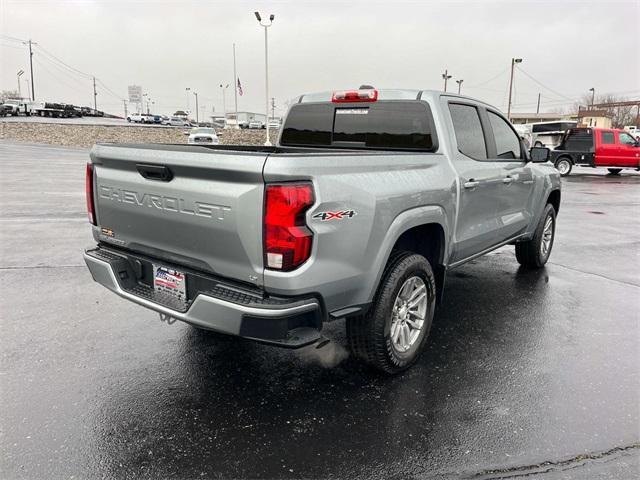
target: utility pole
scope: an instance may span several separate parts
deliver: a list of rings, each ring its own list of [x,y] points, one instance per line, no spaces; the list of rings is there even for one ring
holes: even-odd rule
[[[272,97],[271,102],[271,108],[272,112],[271,119],[273,120],[275,117],[275,99],[276,98]]]
[[[126,119],[128,115],[127,108],[127,104],[126,100],[123,100],[124,110],[124,118]]]
[[[460,80],[456,80],[456,82],[458,85],[458,94],[461,94],[461,86],[464,80],[462,79],[458,79]]]
[[[94,110],[98,111],[97,110],[97,99],[96,84],[96,80],[94,75],[93,80],[93,87],[94,105]]]
[[[234,87],[235,109],[235,120],[236,124],[234,128],[239,129],[238,106],[238,90],[237,86],[238,82],[238,79],[236,71],[236,54],[235,43],[233,43],[233,65],[234,79],[233,83]]]
[[[592,109],[594,105],[595,93],[595,88],[593,87],[588,90],[592,92],[591,105]]]
[[[193,93],[195,97],[195,101],[196,119],[196,124],[199,124],[198,103],[198,96],[197,92],[193,92]]]
[[[444,70],[446,71],[442,74],[442,78],[444,79],[444,92],[448,91],[447,90],[447,85],[448,79],[452,78],[452,76],[450,75],[448,75],[448,70]]]
[[[511,63],[511,70],[509,88],[508,109],[507,113],[507,117],[510,122],[511,120],[510,114],[511,112],[512,92],[513,88],[513,84],[515,64],[520,63],[522,62],[522,58],[512,58]]]
[[[536,110],[536,114],[538,114],[539,113],[541,97],[541,93],[538,93],[537,106]]]
[[[275,17],[273,14],[270,14],[269,23],[263,22],[260,15],[256,10],[255,15],[260,25],[264,28],[265,42],[265,102],[266,126],[266,137],[265,146],[271,146],[272,144],[270,140],[269,129],[268,115],[269,111],[269,89],[268,66],[268,34],[267,36],[268,29],[272,24]]]
[[[31,88],[31,101],[35,101],[34,85],[33,76],[33,56],[32,45],[37,45],[37,43],[31,41],[31,39],[27,42],[23,42],[23,44],[28,44],[29,48],[29,60],[30,66]]]

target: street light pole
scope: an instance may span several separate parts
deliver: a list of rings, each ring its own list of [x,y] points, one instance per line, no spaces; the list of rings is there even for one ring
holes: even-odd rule
[[[595,88],[593,87],[588,90],[591,92],[592,92],[591,105],[592,109],[593,108],[595,97]]]
[[[33,45],[37,45],[37,43],[33,42],[30,40],[27,42],[23,42],[23,44],[28,44],[29,50],[30,73],[31,79],[31,101],[35,101],[34,83],[33,78],[33,52],[32,47]]]
[[[513,84],[515,64],[523,62],[521,58],[512,58],[511,63],[511,70],[509,88],[508,106],[507,117],[510,122],[511,120],[511,115],[510,117],[511,109],[512,96]]]
[[[198,103],[198,94],[197,92],[193,92],[193,93],[195,97],[195,101],[196,119],[196,123],[198,126],[199,122],[199,115],[198,108],[199,110]]]
[[[447,85],[448,79],[452,78],[452,76],[450,75],[448,75],[448,70],[444,70],[446,71],[442,74],[442,78],[444,79],[444,92],[448,91],[447,90]]]
[[[190,87],[186,87],[185,89],[187,102],[187,107],[185,113],[187,113],[187,117],[188,119],[189,107],[189,92],[191,89]]]
[[[461,86],[464,80],[462,79],[458,79],[460,80],[456,80],[456,82],[458,85],[458,94],[461,94]]]
[[[270,140],[269,131],[269,89],[268,66],[268,27],[270,27],[275,17],[273,14],[270,14],[269,23],[263,23],[260,14],[256,10],[255,15],[260,25],[264,28],[265,40],[265,110],[266,136],[265,146],[271,146],[272,144]]]
[[[21,93],[21,81],[20,77],[24,74],[24,71],[22,69],[17,72],[18,88],[19,97],[22,98]]]

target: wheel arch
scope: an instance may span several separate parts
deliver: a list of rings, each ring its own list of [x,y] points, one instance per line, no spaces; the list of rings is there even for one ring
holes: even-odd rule
[[[550,192],[547,198],[546,204],[550,204],[554,207],[556,214],[556,216],[559,212],[560,205],[561,201],[561,192],[559,189],[555,189]]]
[[[448,258],[450,243],[449,239],[450,233],[449,224],[444,209],[439,206],[426,206],[412,209],[401,213],[392,223],[380,250],[381,254],[374,268],[376,274],[374,283],[370,287],[369,299],[373,299],[378,288],[385,268],[394,250],[406,250],[425,256],[431,265],[436,279],[437,297],[440,302],[444,287],[446,268],[446,263]]]

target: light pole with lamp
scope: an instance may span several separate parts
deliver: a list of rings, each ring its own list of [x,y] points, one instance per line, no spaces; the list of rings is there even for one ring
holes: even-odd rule
[[[515,65],[522,62],[522,58],[512,58],[511,65],[511,70],[509,88],[508,109],[507,113],[507,117],[510,122],[511,118],[510,114],[511,112],[512,94],[514,74]]]
[[[271,146],[272,144],[270,140],[269,131],[269,124],[268,120],[269,114],[269,92],[268,69],[268,37],[267,35],[268,27],[270,27],[275,17],[273,14],[270,14],[269,21],[267,24],[266,20],[263,24],[260,14],[256,10],[255,14],[256,18],[261,26],[264,28],[265,40],[265,106],[266,140],[264,146]]]
[[[591,102],[591,107],[593,108],[595,97],[595,88],[593,87],[588,90],[592,93]]]
[[[464,80],[462,79],[458,79],[460,80],[456,80],[456,82],[458,85],[458,94],[461,94],[461,86]]]
[[[187,106],[185,112],[186,114],[187,112],[187,117],[188,119],[189,107],[190,106],[189,99],[189,93],[191,89],[190,87],[186,87],[185,90],[186,94]]]
[[[450,75],[448,75],[448,70],[444,70],[446,71],[442,74],[442,78],[444,79],[444,92],[448,91],[447,90],[447,83],[450,78],[452,78],[452,76]]]
[[[224,85],[220,83],[221,93],[222,91],[223,107],[224,129],[225,128],[227,128],[226,121],[226,100],[225,98],[226,90],[229,86],[229,84]]]
[[[19,96],[21,99],[21,81],[20,77],[24,74],[24,69],[23,71],[22,69],[17,72],[18,90]]]

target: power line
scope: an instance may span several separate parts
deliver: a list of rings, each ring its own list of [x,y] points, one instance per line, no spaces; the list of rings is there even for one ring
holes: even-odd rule
[[[506,68],[494,76],[487,80],[474,85],[467,86],[466,88],[476,88],[491,82],[495,80],[508,71],[508,68]]]
[[[92,78],[92,75],[88,74],[77,69],[73,67],[61,60],[57,57],[42,47],[39,44],[37,50],[39,50],[46,55],[47,55],[67,68],[75,72],[88,78]]]
[[[516,66],[517,69],[537,84],[542,87],[557,95],[566,99],[570,100],[571,99],[567,96],[554,90],[547,86],[543,84],[529,74],[520,67]]]

